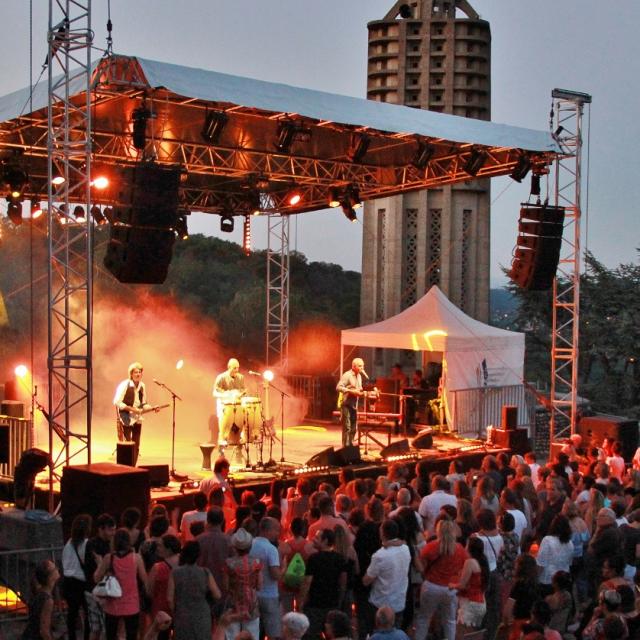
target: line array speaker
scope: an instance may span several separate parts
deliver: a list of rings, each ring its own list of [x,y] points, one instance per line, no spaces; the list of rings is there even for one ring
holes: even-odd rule
[[[548,290],[552,285],[560,257],[565,211],[563,207],[555,207],[547,205],[523,205],[520,210],[519,225],[519,233],[510,271],[508,275],[513,282],[525,290]]]

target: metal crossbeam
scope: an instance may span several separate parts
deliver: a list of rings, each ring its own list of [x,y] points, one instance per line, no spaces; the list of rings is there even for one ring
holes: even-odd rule
[[[288,362],[289,315],[289,271],[290,265],[289,234],[290,218],[286,215],[270,214],[268,218],[267,277],[266,343],[265,359],[267,366],[277,366],[281,373],[286,373]]]

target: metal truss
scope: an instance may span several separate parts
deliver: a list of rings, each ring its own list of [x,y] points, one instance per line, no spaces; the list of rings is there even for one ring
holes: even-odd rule
[[[92,41],[90,0],[49,0],[49,13],[47,174],[49,254],[48,285],[48,371],[49,393],[48,399],[49,449],[53,462],[50,472],[50,508],[52,500],[52,485],[59,467],[69,464],[72,458],[91,463],[92,347],[92,249],[90,203],[91,147],[91,94],[89,90],[91,75],[90,54]],[[72,203],[82,204],[86,215],[85,221],[69,223]],[[82,100],[71,101],[72,85],[86,85]],[[53,185],[53,176],[60,176],[65,179],[61,184]]]
[[[265,360],[267,366],[277,366],[282,374],[287,371],[288,361],[289,315],[289,290],[290,250],[289,237],[290,217],[287,215],[269,214],[268,219],[267,273],[266,344]]]
[[[550,443],[575,432],[577,416],[579,341],[579,319],[581,256],[580,233],[581,205],[582,124],[584,105],[591,103],[591,96],[576,92],[553,89],[552,127],[556,139],[565,153],[558,156],[554,165],[555,173],[554,205],[565,207],[565,225],[557,274],[553,287],[553,312],[551,362],[552,369]]]

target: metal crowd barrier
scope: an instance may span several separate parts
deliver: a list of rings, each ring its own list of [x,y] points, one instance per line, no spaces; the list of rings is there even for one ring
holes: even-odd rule
[[[472,388],[452,391],[454,405],[455,425],[455,432],[464,437],[482,438],[486,437],[486,427],[490,424],[500,428],[501,422],[501,414],[503,405],[518,406],[518,427],[533,429],[536,399],[534,394],[523,385],[509,385],[503,386]],[[531,438],[535,435],[530,433]]]
[[[0,551],[0,624],[27,618],[27,605],[30,595],[32,575],[36,565],[43,559],[51,559],[60,566],[62,551],[62,547],[42,548]]]
[[[27,449],[31,448],[31,420],[0,415],[0,428],[9,427],[9,462],[0,464],[0,477],[13,479],[14,470],[20,459],[21,454]]]

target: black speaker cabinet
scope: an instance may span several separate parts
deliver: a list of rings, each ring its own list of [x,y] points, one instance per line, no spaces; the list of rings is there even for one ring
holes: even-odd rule
[[[116,456],[117,464],[129,466],[134,467],[136,462],[135,457],[135,444],[132,442],[117,442]]]
[[[335,451],[336,460],[339,466],[346,466],[354,464],[358,464],[362,461],[359,448],[353,445],[349,446],[343,447]]]
[[[409,445],[408,439],[403,439],[392,443],[386,447],[382,448],[380,452],[381,458],[385,459],[392,456],[403,455],[408,454],[410,450]]]
[[[522,455],[531,449],[528,440],[528,434],[526,429],[494,429],[494,443],[497,447],[510,449],[512,453]]]
[[[149,471],[149,482],[151,487],[166,487],[169,483],[169,464],[157,464],[155,465],[139,465],[139,468],[146,469]]]
[[[577,426],[577,431],[583,438],[583,442],[586,447],[593,440],[595,444],[599,445],[606,436],[620,441],[622,445],[622,455],[626,462],[631,462],[636,450],[640,444],[639,439],[639,432],[638,421],[623,417],[602,414],[594,416],[582,417]]]
[[[77,514],[86,513],[96,519],[101,513],[110,513],[118,522],[122,512],[129,507],[138,507],[145,518],[148,511],[150,497],[149,470],[109,463],[95,463],[87,465],[64,466],[61,483],[61,510],[65,539],[68,537],[72,521]]]
[[[24,403],[20,401],[12,400],[3,400],[0,405],[0,414],[5,416],[17,418],[25,418],[25,410]]]
[[[0,425],[0,464],[8,464],[10,455],[9,448],[9,443],[10,439],[9,437],[10,429],[9,425]]]
[[[511,405],[502,405],[501,422],[501,428],[505,430],[516,429],[518,425],[518,407]]]
[[[311,457],[305,464],[305,466],[340,466],[336,452],[333,446],[331,446]]]

